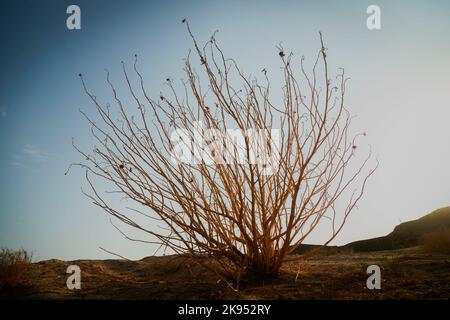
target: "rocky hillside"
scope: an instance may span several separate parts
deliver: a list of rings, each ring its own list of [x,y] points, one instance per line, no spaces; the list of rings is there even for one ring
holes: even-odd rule
[[[350,248],[356,252],[390,250],[412,247],[419,245],[421,239],[425,234],[450,228],[450,207],[446,207],[437,210],[416,220],[406,222],[396,226],[392,232],[386,236],[353,242],[344,246],[344,248]]]

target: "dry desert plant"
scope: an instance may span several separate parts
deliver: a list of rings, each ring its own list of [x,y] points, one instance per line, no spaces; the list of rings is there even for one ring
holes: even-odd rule
[[[286,54],[281,47],[278,53],[282,70],[281,99],[277,102],[271,98],[272,89],[267,70],[262,70],[263,82],[245,75],[234,60],[226,57],[214,36],[202,47],[194,37],[188,23],[184,20],[194,48],[185,61],[185,78],[179,85],[167,78],[168,93],[152,96],[147,89],[136,58],[131,73],[123,63],[123,77],[133,105],[127,104],[111,81],[107,71],[106,81],[111,90],[115,107],[102,103],[88,88],[84,77],[80,74],[84,89],[96,108],[98,120],[82,111],[90,125],[96,144],[91,152],[86,152],[74,144],[86,161],[74,164],[86,169],[86,177],[92,192],[87,193],[94,203],[125,224],[146,233],[149,240],[134,239],[124,233],[128,239],[159,244],[177,253],[207,256],[216,259],[215,270],[226,277],[241,278],[252,276],[263,278],[276,276],[285,257],[299,246],[325,217],[331,226],[327,245],[341,231],[350,213],[362,197],[367,180],[377,167],[369,168],[370,150],[357,165],[348,166],[355,157],[358,139],[365,134],[349,135],[351,117],[345,106],[346,78],[342,68],[336,78],[329,76],[326,50],[320,33],[321,45],[311,71],[306,70],[303,57],[295,70],[293,54]],[[103,180],[132,205],[123,210],[113,205],[99,188],[98,179]],[[228,134],[231,129],[241,132],[240,140]],[[347,196],[346,202],[338,210],[337,200]],[[147,226],[141,222],[142,217],[155,222]],[[265,133],[253,139],[254,130]]]
[[[16,287],[27,284],[29,278],[29,274],[31,262],[31,255],[26,251],[22,249],[16,251],[6,248],[2,248],[0,252],[0,288],[7,289],[15,288]]]

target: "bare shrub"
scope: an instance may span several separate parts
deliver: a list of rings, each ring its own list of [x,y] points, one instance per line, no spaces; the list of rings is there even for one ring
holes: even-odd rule
[[[311,70],[307,71],[302,57],[299,67],[294,70],[294,57],[278,47],[282,78],[278,101],[272,99],[269,73],[265,68],[261,72],[264,81],[245,75],[233,59],[225,57],[214,35],[203,47],[198,43],[185,20],[194,49],[185,61],[185,79],[178,84],[167,78],[168,94],[162,93],[152,98],[145,87],[143,77],[137,66],[137,54],[131,74],[123,62],[124,82],[135,109],[134,114],[112,82],[108,71],[106,81],[111,90],[114,104],[102,103],[87,87],[85,79],[80,73],[83,88],[95,107],[97,114],[95,118],[82,111],[91,127],[95,143],[91,152],[86,152],[74,145],[86,161],[74,164],[86,169],[86,178],[91,190],[88,195],[95,204],[123,223],[145,233],[150,239],[134,239],[119,229],[129,240],[160,244],[176,253],[210,256],[220,262],[216,271],[228,278],[240,279],[247,276],[268,277],[276,276],[286,255],[294,251],[325,217],[330,224],[330,235],[327,244],[341,231],[350,213],[362,197],[367,180],[375,169],[367,169],[370,151],[356,164],[352,165],[362,133],[353,135],[349,133],[351,117],[345,106],[346,78],[342,68],[334,78],[328,74],[327,54],[320,34],[320,48]],[[220,149],[227,141],[224,133],[231,127],[246,132],[255,129],[269,133],[266,147],[277,160],[275,171],[267,175],[267,164],[235,161],[239,152],[248,160],[255,146],[247,134],[241,144],[225,150]],[[187,148],[195,161],[173,161],[174,150],[181,146]],[[127,208],[122,209],[112,204],[110,197],[115,194],[127,200]],[[196,135],[204,136],[207,130],[213,130],[206,147],[197,142]],[[195,156],[195,150],[205,150],[214,161],[210,162]],[[171,133],[182,129],[186,136],[173,141]],[[274,128],[279,130],[280,144],[272,143]],[[102,180],[113,188],[105,193],[98,184]],[[150,227],[141,222],[143,218],[155,222]],[[347,199],[338,209],[337,200],[343,197]],[[196,125],[200,120],[206,128]]]
[[[26,251],[22,249],[14,251],[6,248],[2,248],[0,254],[0,288],[7,289],[18,287],[29,284],[29,274],[31,263],[32,256]]]
[[[444,253],[450,253],[450,228],[447,229],[433,232],[424,235],[421,240],[421,244],[427,252]]]

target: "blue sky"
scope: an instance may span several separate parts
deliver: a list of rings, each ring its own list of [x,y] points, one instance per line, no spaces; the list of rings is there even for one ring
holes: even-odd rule
[[[120,62],[131,63],[135,53],[139,53],[140,65],[148,86],[155,95],[164,89],[163,82],[168,76],[181,79],[184,58],[192,44],[180,19],[187,16],[198,39],[204,42],[217,28],[219,41],[226,54],[236,59],[246,73],[256,74],[264,67],[275,72],[278,67],[276,46],[281,43],[287,50],[312,59],[318,48],[318,31],[323,31],[328,49],[331,68],[344,67],[351,78],[348,91],[349,109],[357,116],[355,127],[369,132],[368,138],[380,160],[380,167],[370,184],[364,199],[335,243],[340,244],[355,240],[387,234],[399,222],[417,218],[436,208],[450,205],[450,157],[448,121],[450,114],[448,95],[450,88],[450,44],[447,37],[450,27],[450,3],[446,1],[145,1],[21,1],[3,2],[0,14],[1,65],[0,80],[0,246],[23,247],[34,252],[35,259],[105,258],[110,256],[99,250],[100,246],[131,258],[140,258],[153,253],[153,247],[128,242],[111,226],[105,213],[93,206],[79,189],[85,184],[82,171],[73,170],[68,176],[63,175],[69,164],[80,159],[70,144],[73,136],[80,145],[89,146],[92,142],[88,128],[78,109],[88,110],[92,107],[84,93],[77,75],[82,71],[90,88],[102,99],[110,99],[105,82],[105,67],[110,70],[114,81],[121,87]],[[381,7],[382,30],[371,31],[366,28],[366,7],[374,3]],[[66,7],[75,3],[81,7],[81,30],[67,30],[66,25]],[[321,241],[318,235],[309,242]]]

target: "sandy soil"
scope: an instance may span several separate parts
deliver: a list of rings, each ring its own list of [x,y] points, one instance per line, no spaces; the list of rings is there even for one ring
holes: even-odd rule
[[[328,255],[324,254],[293,261],[288,261],[284,264],[279,278],[269,281],[254,281],[250,283],[242,283],[238,292],[232,290],[225,283],[218,281],[218,277],[189,260],[178,256],[150,257],[137,261],[115,260],[85,260],[69,261],[51,260],[34,263],[32,267],[33,285],[24,288],[0,292],[0,298],[43,299],[450,299],[450,255],[443,255],[424,253],[419,247],[401,250],[364,253],[353,253]],[[367,290],[366,285],[366,268],[374,263],[381,266],[382,290]],[[66,286],[67,275],[66,270],[70,264],[77,264],[82,271],[81,290],[69,290]]]

